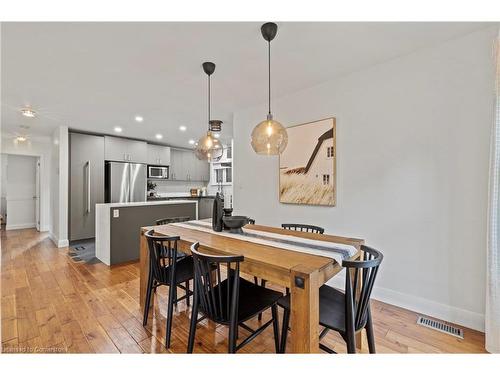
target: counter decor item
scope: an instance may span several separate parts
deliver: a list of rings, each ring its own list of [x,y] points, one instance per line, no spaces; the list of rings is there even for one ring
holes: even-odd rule
[[[224,207],[223,210],[224,215],[223,216],[223,222],[225,217],[230,217],[232,214],[233,209],[231,208]],[[223,230],[228,230],[231,228],[229,228],[225,225],[223,225]]]
[[[148,181],[147,184],[148,196],[153,197],[155,196],[155,190],[157,186],[157,184],[150,181]]]
[[[242,234],[243,232],[242,227],[248,224],[248,217],[244,216],[223,216],[223,222],[225,227],[228,228],[230,233],[237,234]]]
[[[223,228],[223,223],[222,219],[223,217],[223,213],[224,201],[223,196],[218,193],[217,192],[215,199],[214,199],[212,215],[212,229],[217,232],[222,232]]]
[[[280,203],[285,203],[309,205],[336,206],[336,122],[334,117],[290,127],[288,129],[288,146],[279,157],[279,191]]]

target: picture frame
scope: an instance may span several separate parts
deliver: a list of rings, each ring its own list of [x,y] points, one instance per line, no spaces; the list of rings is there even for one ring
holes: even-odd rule
[[[300,124],[287,128],[288,138],[288,145],[279,158],[279,203],[321,206],[336,206],[336,159],[337,155],[336,144],[336,117],[328,117],[328,118]]]

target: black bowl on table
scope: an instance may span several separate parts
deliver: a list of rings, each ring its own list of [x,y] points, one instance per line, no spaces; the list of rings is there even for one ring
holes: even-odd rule
[[[243,233],[242,227],[246,225],[248,222],[248,218],[245,216],[224,216],[222,219],[226,227],[229,228],[230,233],[240,234]]]

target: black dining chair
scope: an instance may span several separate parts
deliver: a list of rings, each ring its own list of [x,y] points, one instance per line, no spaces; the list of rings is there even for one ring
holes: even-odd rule
[[[160,219],[156,220],[156,225],[166,225],[172,223],[176,223],[189,221],[191,217],[187,216],[182,216],[180,217],[172,217]],[[182,251],[178,251],[178,256],[177,254],[178,259],[185,258],[183,257],[189,256]],[[189,290],[190,287],[189,283],[189,279],[185,284],[185,290]],[[174,300],[176,300],[177,294],[177,290],[175,290]],[[187,306],[190,306],[190,302],[188,297],[187,302]],[[175,306],[177,307],[177,302],[175,302]]]
[[[283,229],[299,231],[306,232],[323,234],[324,232],[324,228],[318,226],[306,224],[283,224],[281,225]]]
[[[317,226],[305,224],[282,224],[283,229],[299,231],[303,231],[307,232],[323,234],[324,232],[324,228]],[[266,280],[262,279],[260,283],[261,286],[265,287],[266,285]],[[254,283],[257,284],[259,283],[258,278],[254,276]],[[262,314],[259,314],[258,318],[259,322],[262,318]],[[286,294],[289,294],[289,288],[286,288]]]
[[[165,344],[166,348],[170,347],[173,307],[177,302],[187,298],[189,304],[189,296],[194,295],[189,289],[189,280],[193,279],[193,259],[190,255],[180,259],[178,257],[178,242],[181,237],[175,236],[176,237],[155,235],[153,228],[144,234],[147,239],[149,251],[149,273],[146,294],[146,298],[144,310],[143,325],[144,327],[147,323],[152,293],[158,286],[165,285],[169,287],[167,311],[166,333]],[[177,296],[177,286],[186,291],[185,294],[179,298]],[[182,283],[186,283],[187,287],[183,287]]]
[[[187,352],[192,354],[194,343],[197,323],[206,318],[229,327],[228,348],[228,353],[234,353],[250,342],[270,325],[273,324],[275,347],[276,352],[279,353],[279,330],[277,308],[277,303],[282,294],[278,292],[256,285],[240,277],[240,263],[244,261],[244,256],[215,256],[204,254],[198,251],[199,243],[191,245],[191,251],[194,263],[194,289],[193,306],[191,319]],[[244,323],[259,313],[270,308],[272,312],[272,319],[254,330]],[[250,335],[238,344],[238,326],[250,331]],[[226,267],[226,277],[224,280],[221,270],[221,265]],[[198,319],[198,313],[202,314],[202,318]]]
[[[346,343],[348,353],[356,353],[355,334],[364,328],[366,332],[370,353],[375,353],[375,344],[370,306],[370,297],[378,270],[383,258],[383,254],[372,248],[362,245],[363,260],[343,260],[342,265],[346,270],[345,293],[326,285],[321,286],[319,290],[319,308],[320,312],[319,321],[323,329],[320,335],[320,340],[331,330],[338,331]],[[281,354],[285,352],[290,316],[290,297],[286,294],[278,303],[284,310],[280,349]],[[335,353],[335,351],[320,343],[320,348],[329,353]],[[361,280],[361,291],[357,293],[360,278]]]

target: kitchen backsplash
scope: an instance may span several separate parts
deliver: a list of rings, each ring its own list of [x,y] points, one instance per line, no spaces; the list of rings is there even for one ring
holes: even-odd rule
[[[155,191],[159,194],[170,193],[185,192],[189,193],[190,188],[201,188],[207,185],[200,182],[176,181],[160,181],[156,180],[153,182],[157,184]]]

